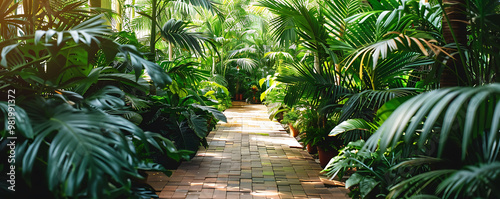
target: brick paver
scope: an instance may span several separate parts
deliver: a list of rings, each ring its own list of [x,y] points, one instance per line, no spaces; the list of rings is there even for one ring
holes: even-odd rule
[[[347,190],[341,187],[335,188],[325,188],[318,175],[321,168],[306,151],[302,150],[299,143],[288,135],[278,122],[269,121],[265,105],[251,105],[239,102],[234,102],[232,107],[224,112],[228,119],[228,123],[220,123],[217,128],[207,138],[209,145],[206,149],[202,147],[191,161],[183,162],[171,177],[155,174],[149,176],[148,181],[155,189],[160,190],[159,198],[227,198],[231,199],[260,198],[333,198],[338,199],[347,198]]]

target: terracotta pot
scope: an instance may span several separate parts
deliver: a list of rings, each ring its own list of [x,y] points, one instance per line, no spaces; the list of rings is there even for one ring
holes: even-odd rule
[[[306,148],[308,152],[308,153],[313,154],[317,153],[318,151],[316,146],[312,146],[311,144],[307,144],[306,147]]]
[[[289,125],[290,132],[290,136],[293,137],[294,137],[298,136],[299,132],[298,130],[294,128],[292,124],[289,123],[288,125]]]
[[[338,154],[338,151],[331,149],[330,149],[327,151],[326,151],[322,148],[321,147],[317,147],[320,164],[322,168],[326,168],[325,167],[332,158]]]

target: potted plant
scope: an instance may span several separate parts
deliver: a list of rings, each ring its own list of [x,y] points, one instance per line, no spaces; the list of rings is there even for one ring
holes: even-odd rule
[[[296,111],[292,109],[292,110],[283,114],[283,118],[281,121],[282,124],[284,124],[288,125],[290,131],[290,135],[291,137],[295,137],[298,136],[300,131],[296,128],[294,128],[294,125],[298,119],[300,115]]]
[[[338,154],[338,150],[343,143],[340,137],[330,137],[328,136],[332,127],[335,122],[327,118],[326,118],[314,109],[308,106],[306,107],[299,117],[297,123],[297,127],[301,130],[302,134],[300,141],[304,144],[310,153],[314,153],[318,152],[318,154],[320,161],[320,165],[324,168],[330,160],[333,157]],[[316,147],[317,151],[313,149]]]
[[[338,150],[342,142],[338,137],[328,137],[329,132],[328,129],[314,127],[310,127],[303,131],[303,134],[300,141],[302,141],[307,148],[309,153],[313,153],[317,152],[319,157],[321,167],[323,168],[327,165],[331,158],[338,154]],[[313,149],[316,148],[316,150]]]

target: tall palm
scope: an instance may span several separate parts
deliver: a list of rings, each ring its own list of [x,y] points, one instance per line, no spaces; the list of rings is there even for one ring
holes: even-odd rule
[[[465,65],[463,63],[464,56],[462,53],[467,47],[467,27],[466,0],[443,0],[444,11],[444,15],[442,23],[442,27],[444,42],[447,44],[456,44],[456,49],[460,51],[454,54],[446,63],[446,64],[441,75],[440,83],[441,87],[462,86],[467,84],[468,79],[466,73]]]
[[[268,8],[277,16],[272,19],[270,23],[273,29],[273,37],[283,45],[287,46],[291,43],[300,42],[314,54],[314,67],[317,71],[321,71],[320,66],[321,68],[328,55],[327,42],[329,38],[328,32],[321,12],[319,12],[317,5],[311,4],[307,1],[300,0],[284,1],[277,1],[266,0],[258,2],[263,6]]]
[[[252,34],[250,30],[251,23],[250,19],[245,15],[247,14],[243,7],[246,1],[226,1],[220,9],[225,12],[224,18],[214,16],[206,17],[204,24],[201,29],[206,32],[207,36],[215,45],[216,49],[213,49],[212,60],[212,74],[219,74],[226,79],[226,75],[232,68],[230,66],[236,67],[239,64],[247,69],[255,68],[257,62],[253,59],[249,59],[245,54],[252,51],[246,38]]]
[[[150,33],[150,52],[155,54],[156,50],[155,46],[157,42],[157,28],[162,29],[158,23],[158,19],[165,15],[166,8],[170,5],[169,3],[175,1],[171,0],[151,0],[150,5],[150,15],[145,12],[140,12],[138,13],[146,17],[151,20]],[[216,3],[211,0],[180,0],[180,2],[190,5],[194,6],[198,6],[212,11],[218,12],[218,11],[215,5]]]

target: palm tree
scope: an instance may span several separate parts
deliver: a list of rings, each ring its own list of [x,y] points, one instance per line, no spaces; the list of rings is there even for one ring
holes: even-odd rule
[[[443,0],[444,12],[444,20],[442,22],[442,27],[444,42],[447,44],[455,44],[456,48],[458,52],[448,59],[441,75],[440,82],[441,87],[463,86],[466,85],[468,80],[466,72],[466,65],[463,64],[464,58],[463,50],[467,48],[468,44],[467,39],[467,25],[466,0]]]
[[[273,29],[273,38],[281,44],[287,46],[298,41],[302,42],[303,46],[310,50],[314,56],[314,67],[317,71],[321,71],[321,68],[328,55],[327,41],[329,38],[327,29],[322,14],[317,6],[313,4],[309,4],[308,1],[297,0],[287,1],[275,1],[265,0],[260,2],[261,5],[271,10],[277,17],[273,18],[270,23]]]
[[[498,83],[473,88],[462,88],[456,87],[432,91],[410,98],[399,98],[384,105],[386,113],[380,113],[391,117],[383,119],[383,123],[368,140],[363,148],[369,151],[360,150],[360,155],[370,151],[375,156],[390,158],[388,162],[393,162],[392,167],[387,171],[397,171],[411,169],[407,172],[398,173],[393,184],[383,184],[389,193],[388,198],[414,197],[435,198],[495,198],[500,195],[494,187],[498,186],[500,177],[498,171],[499,162],[497,145],[498,139]],[[448,82],[442,83],[443,88],[447,84],[472,85],[477,86],[497,81],[495,75],[499,67],[496,61],[498,56],[498,39],[483,34],[498,36],[499,30],[487,16],[498,16],[499,3],[495,1],[465,1],[465,4],[459,6],[467,5],[466,19],[472,19],[467,26],[468,33],[457,34],[454,29],[463,30],[457,27],[444,26],[459,16],[440,19],[442,5],[438,4],[439,12],[415,12],[419,13],[433,13],[425,17],[414,18],[413,14],[404,14],[402,18],[396,17],[390,12],[382,11],[383,15],[379,15],[377,21],[391,24],[390,19],[399,18],[394,27],[401,27],[406,23],[405,16],[413,17],[412,23],[416,21],[424,21],[423,26],[414,25],[416,29],[422,29],[431,34],[438,40],[425,48],[437,61],[445,57],[450,57],[447,63],[461,62],[451,68],[452,74],[442,74],[442,78],[453,78]],[[369,130],[373,128],[369,121],[359,120],[348,120],[331,131],[336,134],[356,129]],[[446,40],[451,38],[444,47],[458,49],[453,51],[446,51],[437,46],[442,37]],[[370,159],[361,157],[359,159],[351,158],[356,165],[371,164]],[[368,167],[349,183],[369,176],[365,174],[371,169]],[[456,66],[460,66],[471,74],[467,76],[459,76]],[[415,6],[408,0],[405,12]],[[440,62],[424,61],[440,68]],[[443,33],[451,35],[440,35],[440,24],[443,24]],[[459,26],[467,23],[454,20]],[[396,111],[388,110],[390,106],[397,107]],[[408,50],[409,45],[404,45],[402,49]],[[334,167],[341,166],[339,160]],[[429,20],[432,15],[437,20]],[[453,11],[452,15],[461,14]],[[374,98],[369,97],[372,104]],[[465,39],[459,37],[468,35]],[[436,7],[429,5],[431,9]],[[387,153],[393,157],[387,157]],[[365,14],[360,17],[369,16]],[[414,156],[420,154],[425,156]]]
[[[157,34],[157,28],[162,29],[158,23],[158,19],[161,19],[166,9],[170,4],[168,3],[175,1],[169,0],[151,0],[150,5],[151,5],[150,9],[150,14],[143,12],[137,12],[151,20],[150,33],[150,52],[155,55],[156,49],[155,47],[157,42],[156,36]],[[221,14],[216,7],[214,2],[210,0],[183,0],[179,2],[186,4],[194,6],[198,6],[215,12]],[[168,45],[171,47],[171,44]]]

